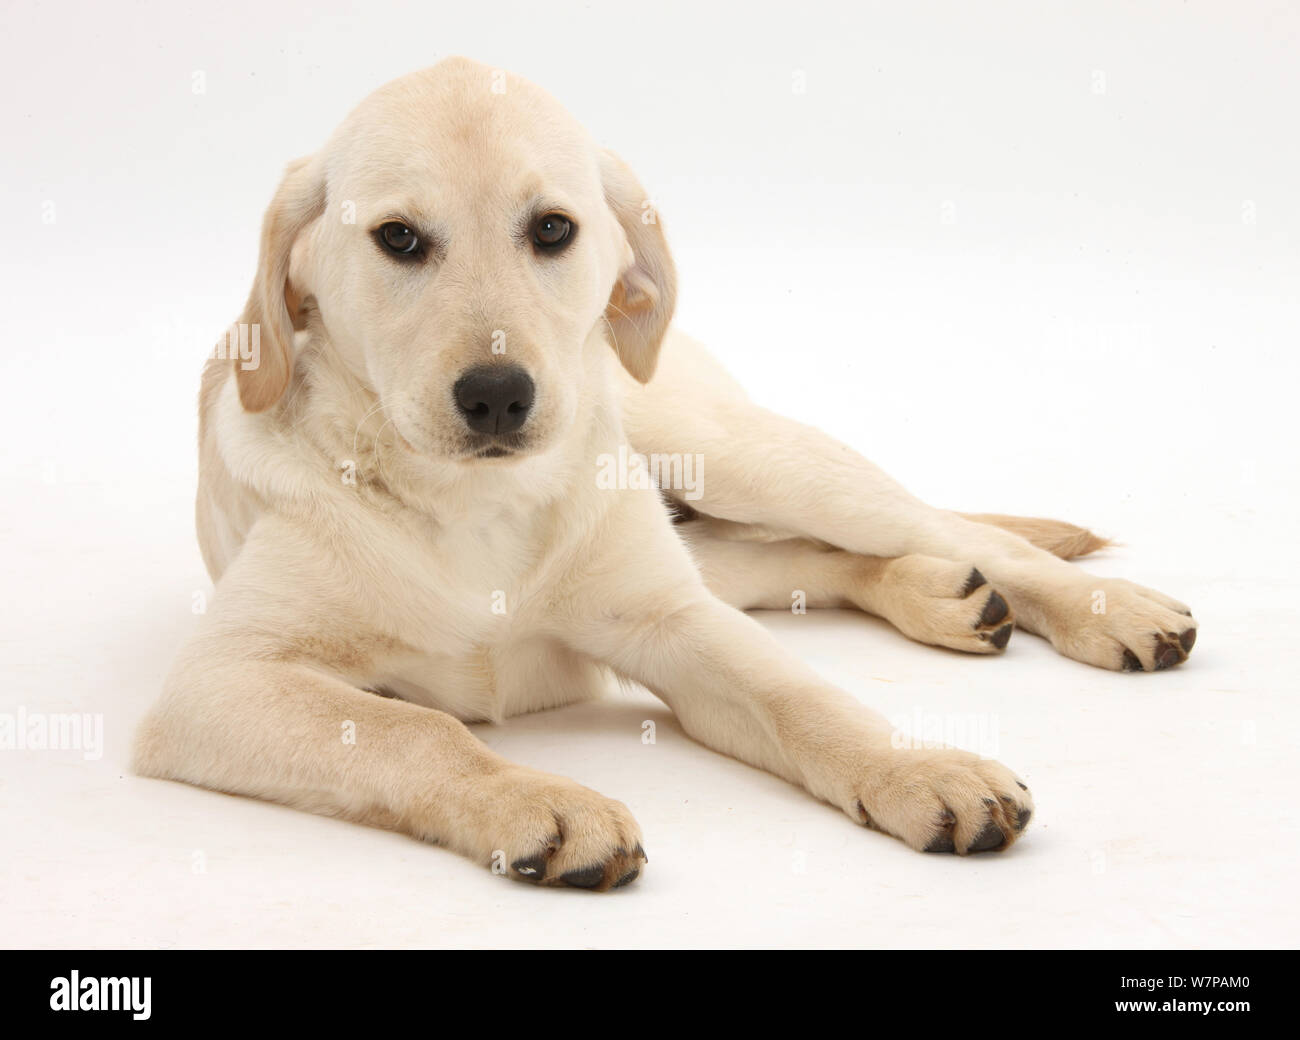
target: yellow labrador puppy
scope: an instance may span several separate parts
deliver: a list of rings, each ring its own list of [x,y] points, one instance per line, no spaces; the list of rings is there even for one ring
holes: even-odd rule
[[[137,771],[400,829],[532,882],[603,890],[632,882],[646,862],[639,827],[626,806],[570,780],[504,761],[464,726],[599,696],[615,675],[640,682],[665,701],[695,740],[780,776],[918,850],[969,853],[1010,847],[1032,814],[1030,791],[1003,765],[960,750],[900,750],[886,721],[788,655],[742,608],[853,605],[888,619],[911,638],[976,653],[1002,650],[1016,621],[1070,656],[1108,669],[1162,669],[1185,659],[1196,628],[1183,604],[1131,583],[1088,576],[1062,560],[1102,544],[1085,530],[1047,521],[962,516],[925,505],[842,444],[754,406],[699,345],[669,330],[676,277],[661,225],[633,174],[536,86],[459,58],[392,82],[361,103],[317,154],[291,164],[265,218],[257,276],[242,319],[203,375],[198,533],[218,594],[137,735]]]

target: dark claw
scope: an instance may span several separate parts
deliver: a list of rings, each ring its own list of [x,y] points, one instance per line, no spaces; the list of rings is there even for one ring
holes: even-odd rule
[[[648,857],[641,844],[638,844],[634,850],[633,854],[640,857],[644,862],[648,863]]]
[[[1165,670],[1177,664],[1182,660],[1182,656],[1175,646],[1165,644],[1158,652],[1156,656],[1154,671]]]
[[[512,863],[511,868],[523,878],[530,881],[540,881],[544,879],[547,867],[547,857],[543,854],[530,857],[522,858]]]
[[[979,852],[993,850],[1003,845],[1006,839],[1002,832],[991,820],[977,836],[969,847],[967,852]]]
[[[956,822],[955,815],[947,807],[936,822],[941,829],[934,839],[923,850],[928,853],[955,853],[955,845],[952,838],[951,829]]]
[[[1016,782],[1019,787],[1023,790],[1028,791],[1027,785],[1022,782],[1018,780]]]
[[[620,888],[632,883],[639,875],[639,868],[635,868],[630,871],[618,879],[611,887],[614,888]]]
[[[1010,623],[998,629],[993,635],[991,639],[992,645],[1000,650],[1005,649],[1011,636],[1013,627]]]
[[[579,869],[563,874],[560,878],[561,882],[572,887],[587,889],[595,888],[602,882],[606,869],[600,865]]]
[[[999,625],[1009,615],[1009,608],[1004,598],[995,590],[990,596],[983,610],[976,627]]]
[[[1179,638],[1179,642],[1185,652],[1190,652],[1196,642],[1197,630],[1193,628],[1183,632]]]
[[[1122,666],[1122,670],[1126,672],[1142,671],[1143,667],[1137,656],[1130,650],[1126,648],[1123,653]]]
[[[981,587],[987,584],[987,580],[978,569],[973,568],[960,595],[964,598],[968,596]]]
[[[1022,831],[1029,821],[1032,815],[1032,809],[1019,807],[1010,796],[1001,796],[1007,815],[1014,820],[1013,827],[1018,832]]]

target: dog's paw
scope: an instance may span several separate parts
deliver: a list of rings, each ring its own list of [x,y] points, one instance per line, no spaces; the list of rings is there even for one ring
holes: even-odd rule
[[[604,891],[629,885],[640,875],[647,861],[639,828],[627,806],[564,778],[515,767],[495,781],[488,838],[491,868],[514,879],[542,885]]]
[[[1121,671],[1162,671],[1186,661],[1197,639],[1197,623],[1185,605],[1161,593],[1122,579],[1103,579],[1090,576],[1051,602],[1049,639],[1058,650],[1071,658],[1104,668]]]
[[[908,555],[890,560],[864,608],[883,617],[910,638],[920,642],[972,653],[996,653],[1005,649],[1014,629],[1015,619],[1007,599],[974,566],[923,555]]]
[[[931,749],[923,750],[894,750],[856,783],[857,796],[845,809],[858,822],[896,837],[919,851],[965,854],[1007,849],[1020,837],[1032,815],[1033,801],[1027,786],[999,763],[959,749]]]

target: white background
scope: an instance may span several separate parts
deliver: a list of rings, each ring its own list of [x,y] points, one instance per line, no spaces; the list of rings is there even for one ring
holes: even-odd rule
[[[101,712],[106,753],[0,751],[0,942],[9,945],[590,945],[1145,946],[1294,945],[1297,937],[1297,580],[1295,431],[1300,223],[1300,17],[1288,3],[858,4],[262,3],[5,4],[0,39],[3,385],[3,710]],[[777,637],[831,678],[893,717],[975,714],[997,730],[997,756],[1031,782],[1039,808],[1028,836],[1005,856],[922,856],[853,824],[790,786],[690,743],[659,704],[645,694],[475,729],[506,756],[573,777],[631,805],[644,829],[652,864],[637,885],[606,897],[517,886],[449,853],[396,835],[128,774],[128,738],[195,620],[193,594],[210,590],[192,534],[197,376],[209,345],[238,312],[253,276],[258,222],[287,161],[317,148],[348,109],[382,81],[460,52],[543,84],[636,169],[663,213],[683,282],[678,324],[708,341],[761,402],[827,428],[940,506],[1067,517],[1123,542],[1088,566],[1153,585],[1193,604],[1202,630],[1189,664],[1154,676],[1111,674],[1068,661],[1022,631],[1002,658],[978,659],[918,646],[862,614],[764,615]],[[658,722],[657,744],[640,743],[642,720]]]

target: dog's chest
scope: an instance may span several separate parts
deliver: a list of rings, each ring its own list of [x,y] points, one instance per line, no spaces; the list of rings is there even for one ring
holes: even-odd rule
[[[429,579],[467,613],[481,612],[483,623],[508,615],[511,593],[518,593],[544,554],[545,534],[539,521],[512,509],[502,507],[434,526],[429,532],[427,561],[430,571]]]
[[[417,588],[435,601],[410,605],[440,629],[449,625],[459,642],[492,640],[494,631],[501,630],[500,619],[514,616],[513,604],[539,583],[556,577],[542,572],[557,540],[558,524],[550,510],[523,502],[505,501],[480,501],[461,509],[440,511],[435,517],[407,514],[399,528],[394,529],[394,540],[383,548],[385,567],[410,576]]]
[[[462,721],[500,721],[504,718],[595,698],[604,693],[612,680],[607,670],[560,644],[539,636],[500,644],[471,646],[460,653],[407,655],[384,662],[371,687],[449,713]]]
[[[419,528],[413,541],[394,547],[394,563],[405,568],[404,593],[416,597],[402,613],[414,623],[402,641],[409,650],[378,662],[373,684],[407,699],[443,710],[464,720],[489,720],[560,705],[600,694],[608,678],[604,670],[547,636],[546,606],[563,581],[563,552],[557,553],[555,525],[544,515],[500,507],[476,510],[472,516],[446,518]]]

